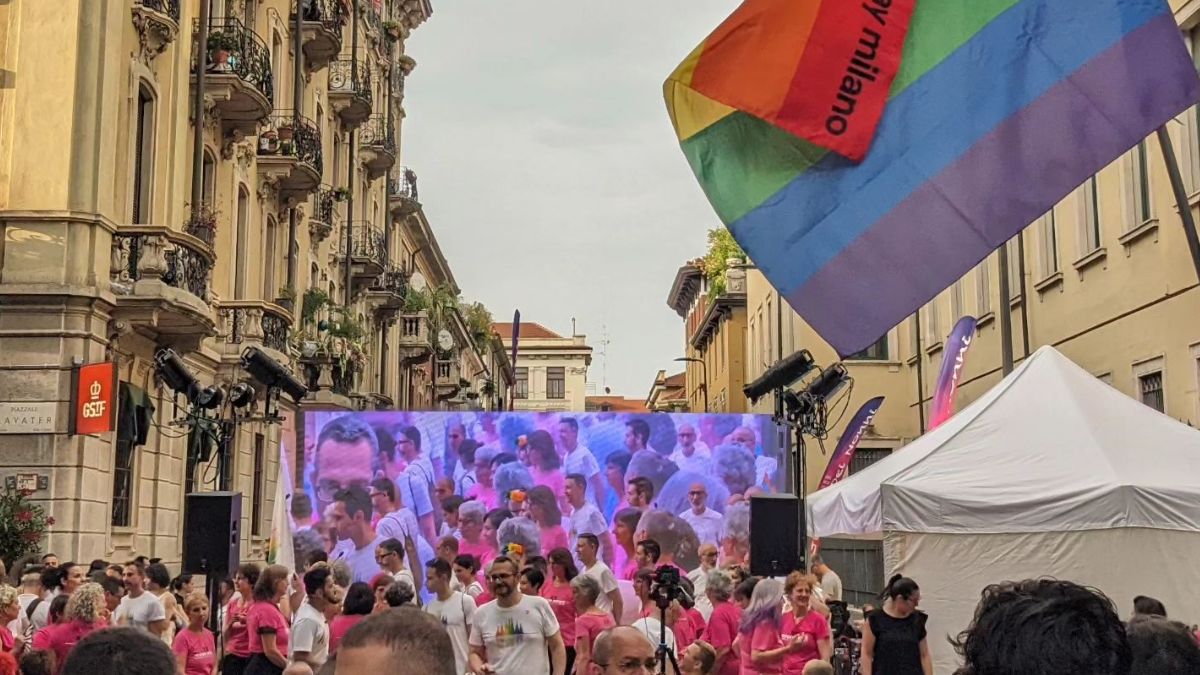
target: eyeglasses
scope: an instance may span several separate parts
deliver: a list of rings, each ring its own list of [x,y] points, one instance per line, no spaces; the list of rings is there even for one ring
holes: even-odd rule
[[[317,495],[320,500],[327,502],[332,501],[338,492],[344,489],[355,487],[366,490],[368,485],[368,480],[358,480],[352,481],[347,485],[343,485],[334,480],[322,479],[317,483]]]
[[[488,579],[492,581],[502,581],[506,579],[514,577],[515,575],[508,573],[503,573],[499,574],[494,574],[488,575]]]
[[[690,491],[688,492],[689,496],[705,496],[708,494],[704,491]]]
[[[605,668],[612,664],[619,672],[627,673],[652,672],[656,670],[658,664],[656,658],[641,660],[631,658],[622,661],[616,664],[605,663],[596,661],[595,663]]]

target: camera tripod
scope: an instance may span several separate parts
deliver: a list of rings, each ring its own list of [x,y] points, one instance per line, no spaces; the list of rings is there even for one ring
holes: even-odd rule
[[[667,613],[671,600],[670,596],[659,594],[655,599],[660,615],[660,631],[659,642],[656,648],[656,659],[658,663],[658,675],[675,675],[681,672],[674,654],[665,641],[667,626]],[[667,671],[668,660],[674,671]]]

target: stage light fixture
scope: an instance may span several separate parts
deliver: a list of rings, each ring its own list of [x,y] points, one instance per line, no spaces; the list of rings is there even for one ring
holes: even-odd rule
[[[202,395],[202,389],[197,379],[174,350],[167,348],[159,350],[156,354],[154,363],[156,371],[165,384],[173,391],[178,394],[183,394],[190,402],[194,402]]]
[[[262,385],[268,388],[279,388],[289,395],[298,404],[308,393],[307,387],[281,364],[256,347],[249,346],[241,354],[241,367]]]
[[[238,408],[243,408],[252,404],[255,398],[257,393],[253,387],[249,384],[244,382],[239,382],[230,388],[230,402],[233,407]]]
[[[824,370],[805,389],[806,393],[820,400],[827,402],[838,392],[848,384],[850,375],[842,363],[835,363]]]
[[[194,402],[198,407],[209,410],[218,408],[224,400],[225,395],[223,390],[216,386],[209,386],[198,392]]]
[[[756,380],[744,386],[743,393],[752,403],[775,390],[789,386],[813,370],[816,366],[814,358],[808,350],[800,350],[783,359],[768,369]]]

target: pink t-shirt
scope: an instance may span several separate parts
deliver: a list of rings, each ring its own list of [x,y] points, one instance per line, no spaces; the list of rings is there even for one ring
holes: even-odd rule
[[[586,638],[590,647],[594,647],[595,640],[603,631],[616,625],[611,613],[596,614],[588,612],[577,616],[574,623],[575,639]]]
[[[246,623],[246,614],[251,606],[250,602],[243,600],[233,600],[228,606],[225,621],[225,644],[224,648],[226,653],[245,658],[250,655],[249,640]]]
[[[489,511],[497,507],[499,496],[494,487],[489,487],[485,486],[481,483],[477,483],[468,490],[466,497],[468,499],[475,499],[483,503]]]
[[[335,654],[340,643],[345,634],[356,624],[367,618],[367,615],[338,615],[330,622],[329,631],[329,655]]]
[[[536,485],[543,485],[549,487],[556,497],[563,495],[565,486],[565,478],[561,469],[556,469],[548,471],[543,471],[533,466],[530,471]],[[548,550],[544,546],[544,550]]]
[[[778,649],[782,646],[780,635],[780,629],[768,621],[760,621],[753,631],[751,635],[741,634],[741,675],[777,675],[782,672],[783,660],[759,664],[754,664],[751,657],[752,651],[766,651]]]
[[[288,653],[289,637],[289,625],[276,605],[270,602],[259,601],[253,604],[247,614],[247,627],[249,635],[249,651],[253,654],[262,654],[264,650],[261,637],[262,633],[274,633],[277,650],[286,657]]]
[[[783,618],[781,629],[782,641],[787,644],[799,638],[803,635],[807,635],[807,645],[800,651],[787,654],[784,660],[784,668],[789,673],[801,673],[805,665],[810,661],[819,659],[818,641],[830,637],[831,633],[828,620],[818,612],[810,610],[803,618],[797,620],[792,612],[788,612]]]
[[[68,653],[81,639],[93,631],[99,629],[97,625],[77,620],[51,625],[39,631],[34,637],[33,648],[40,651],[54,651],[57,666],[55,672],[60,673],[65,663]]]
[[[560,524],[556,524],[548,527],[539,527],[540,533],[540,541],[542,553],[547,554],[555,548],[563,548],[569,550],[569,541],[568,534]]]
[[[703,639],[706,626],[706,623],[701,613],[694,605],[691,609],[685,610],[685,614],[691,621],[693,625],[695,635],[697,639]]]
[[[464,539],[460,539],[459,544],[459,555],[471,555],[481,562],[481,570],[482,572],[483,561],[486,557],[490,562],[490,559],[495,557],[496,553],[488,544],[481,539],[477,543],[472,543]]]
[[[705,633],[708,642],[717,650],[726,647],[730,648],[729,654],[723,661],[716,675],[738,675],[740,671],[740,659],[737,651],[732,649],[733,643],[737,636],[741,615],[741,611],[739,607],[731,602],[718,602],[710,616]]]
[[[540,595],[549,602],[559,624],[564,644],[573,647],[575,642],[575,624],[576,612],[573,594],[569,583],[564,582],[561,586],[557,586],[554,580],[547,580],[541,588]]]
[[[685,614],[680,616],[679,620],[671,627],[676,640],[676,648],[677,654],[681,655],[683,651],[695,641],[697,637],[696,629],[690,618]]]
[[[13,635],[7,626],[0,626],[0,651],[11,652],[15,645],[15,640]]]
[[[206,629],[202,629],[200,633],[196,633],[187,628],[176,634],[172,647],[174,654],[185,656],[185,675],[211,675],[216,658],[215,642],[213,634]]]

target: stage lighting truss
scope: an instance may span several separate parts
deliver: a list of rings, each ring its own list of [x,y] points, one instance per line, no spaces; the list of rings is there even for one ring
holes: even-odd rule
[[[784,407],[784,419],[775,421],[787,424],[799,433],[810,436],[822,443],[828,436],[829,429],[836,426],[848,407],[853,386],[853,379],[843,364],[838,362],[822,370],[813,378],[796,390],[783,389]]]

